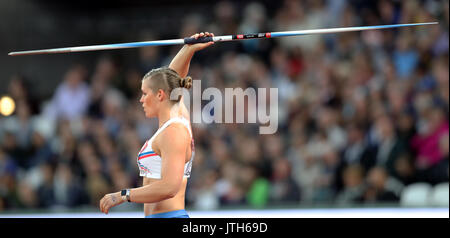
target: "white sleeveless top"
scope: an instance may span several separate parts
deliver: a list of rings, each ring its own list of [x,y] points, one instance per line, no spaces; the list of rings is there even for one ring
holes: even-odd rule
[[[185,164],[184,169],[184,176],[182,176],[186,178],[190,177],[195,151],[194,146],[194,141],[190,127],[189,121],[181,116],[176,118],[171,118],[161,126],[151,138],[150,140],[147,140],[139,152],[137,159],[137,163],[140,171],[140,176],[144,177],[157,179],[161,179],[162,159],[159,155],[154,152],[152,148],[152,143],[156,137],[158,135],[166,128],[173,123],[180,123],[186,126],[189,132],[191,139],[191,159]]]

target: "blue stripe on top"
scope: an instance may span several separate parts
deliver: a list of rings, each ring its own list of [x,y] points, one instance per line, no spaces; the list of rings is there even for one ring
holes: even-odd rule
[[[146,152],[144,153],[138,154],[138,157],[143,156],[149,154],[156,153],[153,151],[148,151],[150,152]]]

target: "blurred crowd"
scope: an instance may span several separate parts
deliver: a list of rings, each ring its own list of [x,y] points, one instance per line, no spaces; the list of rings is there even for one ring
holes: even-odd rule
[[[244,206],[260,208],[279,205],[326,204],[338,205],[398,203],[402,189],[411,183],[420,182],[435,184],[449,181],[449,54],[449,1],[404,1],[284,0],[275,9],[255,1],[238,8],[234,2],[220,1],[215,5],[210,18],[194,13],[184,17],[176,33],[182,38],[204,30],[219,35],[253,32],[282,31],[321,28],[439,21],[439,26],[414,27],[398,29],[245,41],[216,44],[194,56],[189,73],[194,79],[202,79],[202,88],[279,88],[279,124],[276,134],[260,135],[255,123],[192,124],[196,147],[196,155],[186,197],[187,209],[215,209],[230,206]],[[28,84],[33,75],[18,75],[11,78],[7,93],[15,100],[17,107],[14,115],[0,118],[0,211],[15,209],[96,207],[103,194],[143,185],[136,164],[137,153],[144,142],[151,137],[158,127],[157,119],[146,119],[139,102],[141,80],[144,74],[153,68],[168,65],[180,47],[151,47],[138,49],[139,55],[130,66],[125,66],[113,55],[101,54],[92,70],[84,64],[73,64],[63,76],[50,99],[37,98]],[[142,32],[143,39],[153,39],[158,32]]]

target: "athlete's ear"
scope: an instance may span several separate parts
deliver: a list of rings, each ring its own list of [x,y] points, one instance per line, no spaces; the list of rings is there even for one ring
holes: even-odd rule
[[[159,101],[163,101],[165,99],[166,95],[165,91],[161,89],[159,89],[158,92],[157,96]]]

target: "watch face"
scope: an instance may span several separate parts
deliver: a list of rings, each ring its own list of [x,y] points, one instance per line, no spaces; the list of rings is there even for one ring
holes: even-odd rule
[[[126,194],[126,190],[121,190],[121,196],[125,196]]]

